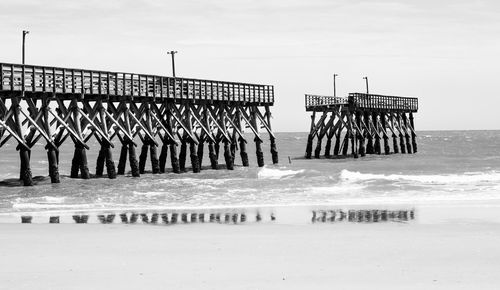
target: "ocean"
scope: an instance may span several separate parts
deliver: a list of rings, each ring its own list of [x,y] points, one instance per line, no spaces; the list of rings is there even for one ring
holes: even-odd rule
[[[0,207],[0,213],[7,214],[22,212],[123,210],[146,209],[206,208],[303,205],[380,204],[413,204],[446,201],[483,201],[500,199],[500,131],[420,131],[418,135],[418,154],[369,155],[358,159],[304,159],[307,133],[276,133],[280,160],[279,165],[272,165],[267,139],[264,145],[266,166],[262,168],[257,167],[254,146],[250,134],[248,148],[250,167],[242,167],[238,151],[235,162],[235,170],[229,171],[224,168],[217,170],[208,169],[209,162],[205,152],[202,172],[177,174],[170,172],[155,175],[147,173],[138,178],[132,178],[129,173],[114,180],[99,178],[87,180],[69,178],[73,148],[69,141],[62,146],[60,156],[61,184],[51,184],[48,175],[48,165],[44,145],[38,143],[32,152],[31,167],[38,184],[32,187],[10,186],[19,174],[19,158],[14,144],[8,144],[0,149]],[[91,143],[88,155],[90,172],[94,172],[98,149],[97,143]],[[115,144],[114,159],[117,165],[120,144]],[[222,154],[218,163],[223,164]],[[150,168],[149,159],[146,168]]]

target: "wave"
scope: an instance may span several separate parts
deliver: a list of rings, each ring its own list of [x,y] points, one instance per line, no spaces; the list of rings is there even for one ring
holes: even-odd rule
[[[304,169],[300,170],[277,169],[265,167],[261,169],[260,169],[258,173],[258,179],[280,179],[284,177],[288,177],[303,173],[306,171]]]
[[[345,169],[341,171],[340,176],[341,180],[348,181],[361,181],[376,180],[399,181],[409,181],[433,184],[451,184],[449,183],[458,184],[464,184],[484,182],[500,182],[500,172],[475,172],[460,174],[436,175],[414,175],[392,174],[388,175],[380,174],[354,172]]]

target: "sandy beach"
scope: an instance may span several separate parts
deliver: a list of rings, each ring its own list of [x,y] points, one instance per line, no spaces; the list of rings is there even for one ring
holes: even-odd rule
[[[238,225],[201,223],[169,226],[160,225],[88,224],[0,224],[0,289],[368,289],[498,289],[500,278],[497,273],[500,268],[500,221],[498,204],[467,205],[462,204],[418,206],[416,220],[408,222],[362,223],[300,223],[281,220],[260,223],[250,222]]]

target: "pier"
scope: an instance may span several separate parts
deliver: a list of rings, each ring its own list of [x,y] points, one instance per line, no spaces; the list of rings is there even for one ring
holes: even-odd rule
[[[94,176],[103,176],[105,167],[109,179],[125,173],[127,159],[132,177],[138,177],[145,172],[145,165],[149,154],[153,174],[165,173],[169,154],[173,173],[185,172],[188,152],[192,169],[195,173],[200,171],[205,147],[207,147],[211,168],[217,169],[221,148],[227,170],[233,170],[237,149],[243,166],[249,166],[246,145],[249,141],[243,131],[248,128],[253,133],[258,167],[264,166],[263,133],[269,133],[272,163],[279,163],[275,136],[272,130],[270,108],[274,103],[274,86],[264,85],[105,71],[0,63],[0,148],[12,139],[16,142],[20,157],[20,178],[25,186],[34,185],[30,168],[31,149],[38,141],[46,145],[49,175],[52,183],[59,183],[59,147],[65,142],[71,142],[75,145],[71,168],[71,178],[90,179],[86,151],[91,149],[87,142],[94,137],[100,145]],[[114,161],[112,151],[119,148],[118,166]],[[141,148],[139,157],[136,152],[137,147]]]
[[[368,154],[387,154],[396,153],[411,154],[417,152],[417,145],[413,114],[418,111],[418,98],[404,97],[359,93],[351,93],[346,97],[337,97],[313,95],[305,95],[305,107],[307,112],[312,112],[310,130],[307,142],[305,158],[321,158],[323,140],[327,139],[322,156],[330,158],[351,156],[355,158],[362,157]],[[313,143],[316,138],[316,146],[313,153]]]

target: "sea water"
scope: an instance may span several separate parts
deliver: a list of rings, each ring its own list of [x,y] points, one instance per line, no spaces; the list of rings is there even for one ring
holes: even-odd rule
[[[47,176],[48,166],[44,145],[36,145],[32,152],[31,164],[37,185],[32,187],[12,186],[18,184],[19,168],[19,158],[14,143],[0,149],[0,204],[0,213],[61,211],[75,211],[137,209],[202,208],[303,205],[382,204],[391,204],[454,201],[487,201],[500,199],[500,131],[418,131],[418,154],[368,155],[362,158],[328,159],[303,159],[308,133],[276,133],[280,163],[272,166],[268,142],[264,143],[266,167],[257,167],[253,138],[247,134],[250,167],[242,167],[238,150],[235,161],[235,170],[229,171],[223,167],[223,151],[219,159],[220,170],[210,170],[206,147],[202,173],[190,173],[189,154],[186,163],[188,172],[180,174],[169,173],[152,175],[149,171],[134,179],[129,173],[116,179],[98,178],[87,180],[69,178],[73,148],[69,141],[61,147],[60,164],[61,184],[52,184]],[[91,173],[95,171],[95,163],[99,146],[90,142],[91,150],[87,154]],[[118,142],[113,150],[115,164],[117,164],[120,147]],[[150,169],[149,159],[145,169]],[[170,167],[167,159],[167,172]]]

